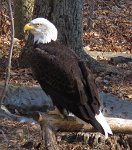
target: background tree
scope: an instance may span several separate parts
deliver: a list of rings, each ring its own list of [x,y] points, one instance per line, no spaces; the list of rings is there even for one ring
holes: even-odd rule
[[[25,24],[26,23],[30,20],[31,20],[33,14],[34,0],[14,0],[14,16],[15,32],[15,37],[19,39],[23,39],[24,37],[23,27]]]

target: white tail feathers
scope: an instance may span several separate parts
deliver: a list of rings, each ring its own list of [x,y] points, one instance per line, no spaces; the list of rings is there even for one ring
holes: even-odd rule
[[[95,116],[96,120],[100,123],[103,129],[105,134],[105,138],[108,138],[108,134],[113,134],[111,129],[110,128],[110,127],[106,121],[106,120],[102,113],[101,114],[101,110],[99,114]]]

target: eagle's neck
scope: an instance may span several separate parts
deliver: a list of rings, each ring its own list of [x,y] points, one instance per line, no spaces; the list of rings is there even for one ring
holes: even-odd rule
[[[51,42],[52,38],[51,40],[51,37],[46,34],[42,33],[41,33],[34,35],[34,43],[40,44],[38,43],[43,43],[43,44]]]

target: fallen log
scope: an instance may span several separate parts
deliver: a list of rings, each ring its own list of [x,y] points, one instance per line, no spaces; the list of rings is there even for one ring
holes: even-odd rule
[[[52,114],[43,114],[39,112],[34,112],[33,115],[34,120],[35,120],[41,125],[39,126],[43,126],[43,123],[45,123],[45,119],[47,123],[48,121],[48,125],[53,128],[53,129],[59,131],[57,130],[64,132],[77,132],[81,131],[88,132],[97,132],[91,125],[84,122],[78,118],[77,117],[69,116],[68,119],[63,119],[65,118],[60,117],[60,115]],[[113,118],[106,117],[106,119],[111,128],[113,132],[113,133],[117,133],[132,134],[132,120],[129,119]]]
[[[29,118],[12,114],[3,110],[0,113],[0,117],[7,117],[19,122],[34,122],[34,120],[38,122],[41,125],[39,126],[43,126],[43,123],[45,120],[46,119],[48,123],[54,130],[58,130],[64,132],[77,132],[81,131],[88,132],[98,132],[89,124],[87,124],[78,118],[77,117],[69,116],[69,118],[68,119],[64,119],[59,116],[61,115],[53,114],[48,114],[37,112],[31,114],[31,112],[30,111],[30,116],[34,117],[33,118]],[[130,119],[126,119],[110,117],[105,117],[113,132],[113,133],[117,133],[132,134],[132,120]],[[37,118],[33,115],[37,113],[38,115],[38,117]],[[39,118],[41,115],[41,124]]]

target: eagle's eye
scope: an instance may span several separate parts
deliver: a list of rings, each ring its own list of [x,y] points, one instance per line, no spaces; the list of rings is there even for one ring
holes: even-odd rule
[[[38,27],[43,24],[40,23],[35,24],[36,27]]]

